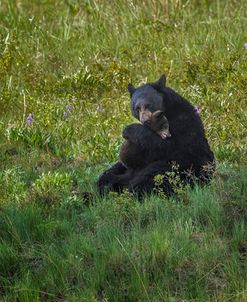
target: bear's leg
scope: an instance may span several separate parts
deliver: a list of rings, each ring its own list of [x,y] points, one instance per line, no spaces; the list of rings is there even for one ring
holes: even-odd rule
[[[172,187],[169,182],[168,177],[164,173],[172,171],[172,166],[168,163],[165,161],[157,161],[155,162],[150,164],[143,169],[130,180],[129,187],[129,191],[135,194],[139,197],[140,197],[146,193],[151,193],[155,186],[154,176],[159,175],[164,175],[164,177],[162,185],[162,189],[163,189],[165,194],[170,195],[172,192]]]
[[[128,184],[131,176],[130,174],[124,166],[119,162],[115,163],[110,169],[106,170],[99,178],[97,183],[97,187],[100,194],[102,195],[106,190],[111,191],[120,192],[122,191],[124,187],[128,187]]]

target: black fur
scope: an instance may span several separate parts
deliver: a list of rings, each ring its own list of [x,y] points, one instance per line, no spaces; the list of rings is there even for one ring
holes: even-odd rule
[[[136,170],[141,169],[149,163],[149,157],[148,150],[142,149],[140,145],[132,142],[128,137],[124,135],[126,133],[122,133],[125,140],[120,150],[119,159],[122,164],[129,170]],[[169,129],[169,125],[168,121],[163,112],[158,110],[150,115],[150,121],[146,127],[153,130],[155,135],[159,135],[163,139],[167,139],[170,135]]]
[[[123,137],[143,150],[147,159],[142,167],[137,169],[128,169],[119,162],[103,173],[98,180],[98,188],[100,193],[104,193],[105,189],[116,191],[120,191],[125,188],[140,195],[146,192],[151,192],[154,187],[154,175],[163,174],[172,170],[173,161],[179,166],[179,174],[181,179],[191,182],[191,177],[186,177],[190,174],[202,183],[206,183],[211,179],[214,168],[214,156],[206,139],[202,121],[192,105],[171,88],[165,86],[165,78],[163,75],[157,82],[148,83],[136,89],[131,83],[128,87],[131,98],[131,113],[137,118],[139,118],[137,109],[144,104],[152,112],[159,110],[163,111],[169,122],[171,138],[164,140],[150,129],[140,124],[132,124],[126,127],[123,132]],[[164,178],[164,191],[168,194],[173,190],[166,177]]]

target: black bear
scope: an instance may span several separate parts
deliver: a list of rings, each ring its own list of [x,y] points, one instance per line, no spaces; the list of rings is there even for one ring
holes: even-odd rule
[[[140,149],[139,145],[137,145],[130,141],[126,139],[122,145],[120,150],[119,159],[120,161],[127,169],[132,170],[142,169],[142,167],[149,163],[149,158],[145,155],[145,150]],[[154,131],[158,135],[163,139],[165,139],[171,136],[169,129],[169,123],[167,119],[162,111],[158,110],[153,113],[150,113],[150,122],[146,123],[148,127]]]
[[[139,147],[141,151],[139,157],[145,152],[146,163],[142,167],[134,170],[126,168],[120,161],[115,164],[101,175],[97,183],[99,192],[102,193],[106,190],[121,192],[125,188],[139,196],[152,191],[154,187],[154,177],[159,174],[166,175],[166,172],[172,171],[174,163],[178,166],[178,172],[182,181],[188,181],[190,184],[196,180],[202,183],[208,182],[211,178],[214,171],[214,155],[205,136],[204,128],[199,114],[195,110],[194,106],[172,89],[166,86],[166,79],[164,75],[156,82],[147,83],[136,89],[132,84],[128,84],[131,100],[131,114],[139,120],[142,124],[132,124],[126,127],[123,132],[123,137]],[[171,137],[164,140],[151,129],[145,126],[150,122],[150,114],[160,109],[165,115],[169,122]],[[172,186],[167,178],[168,177],[164,177],[163,188],[164,192],[168,194],[172,191]]]

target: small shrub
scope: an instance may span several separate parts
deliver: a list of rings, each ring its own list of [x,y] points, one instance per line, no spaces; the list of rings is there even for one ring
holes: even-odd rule
[[[11,169],[7,169],[1,172],[0,173],[0,203],[5,201],[22,202],[26,195],[26,184],[24,180],[24,172],[21,168],[17,166],[17,167]]]
[[[42,173],[42,175],[33,183],[31,192],[32,194],[32,198],[33,198],[35,202],[36,200],[42,203],[42,204],[50,206],[61,203],[64,197],[64,196],[68,195],[72,185],[72,181],[71,177],[68,173],[62,172],[49,172],[47,173]]]

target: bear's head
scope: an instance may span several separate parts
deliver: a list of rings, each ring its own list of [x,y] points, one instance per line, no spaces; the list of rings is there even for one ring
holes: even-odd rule
[[[151,120],[152,113],[159,110],[164,111],[163,98],[166,80],[165,75],[162,75],[158,81],[152,83],[148,83],[137,88],[136,88],[131,84],[128,85],[128,89],[130,94],[131,100],[131,109],[132,115],[140,121],[144,125],[150,124]]]

